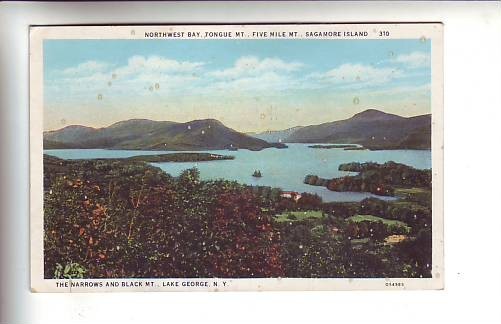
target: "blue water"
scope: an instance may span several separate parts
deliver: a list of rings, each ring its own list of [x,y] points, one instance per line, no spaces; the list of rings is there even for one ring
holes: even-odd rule
[[[286,149],[278,149],[272,148],[259,151],[240,150],[236,151],[202,151],[218,154],[231,155],[236,156],[234,160],[200,162],[166,163],[151,163],[174,176],[178,175],[184,170],[196,166],[200,171],[202,179],[221,179],[234,180],[243,184],[276,187],[291,191],[315,193],[322,197],[324,201],[359,201],[368,197],[377,197],[369,193],[343,192],[336,192],[330,191],[323,187],[310,186],[303,183],[304,177],[308,174],[314,174],[324,178],[338,177],[353,174],[349,172],[338,171],[338,167],[341,163],[356,162],[374,162],[383,163],[389,161],[394,161],[422,169],[431,169],[431,150],[399,150],[377,151],[333,149],[316,149],[308,148],[308,144],[286,144],[290,147]],[[85,149],[65,149],[61,150],[45,150],[44,153],[65,159],[121,158],[139,155],[151,155],[175,152],[173,151],[145,151],[123,150]],[[261,170],[262,178],[251,177],[254,170]],[[391,199],[393,198],[376,196],[382,199]]]

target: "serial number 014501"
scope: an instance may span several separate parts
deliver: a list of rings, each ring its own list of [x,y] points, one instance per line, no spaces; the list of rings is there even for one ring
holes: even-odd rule
[[[386,285],[384,286],[389,287],[404,287],[404,283],[402,282],[388,282],[384,284]]]

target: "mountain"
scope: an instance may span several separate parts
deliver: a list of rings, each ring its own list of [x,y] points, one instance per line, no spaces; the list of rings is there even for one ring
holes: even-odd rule
[[[167,121],[155,121],[144,119],[133,119],[131,120],[121,121],[104,128],[95,128],[83,126],[70,126],[57,130],[44,133],[44,148],[97,148],[120,149],[155,150],[195,150],[218,149],[237,148],[253,150],[259,150],[270,147],[285,147],[284,145],[274,144],[241,133],[227,127],[217,120],[213,119],[197,120],[184,123],[179,123]]]
[[[369,149],[429,149],[431,145],[431,114],[412,117],[403,117],[373,109],[368,109],[347,119],[303,127],[299,126],[280,131],[271,131],[255,134],[244,134],[227,127],[217,120],[213,119],[195,120],[184,123],[180,123],[168,121],[155,121],[144,119],[134,119],[118,122],[102,129],[76,125],[68,126],[58,130],[44,133],[44,149],[69,148],[98,148],[152,150],[195,150],[218,149],[233,149],[237,148],[255,150],[271,147],[285,147],[285,145],[274,142],[297,143],[328,143],[359,144]]]
[[[403,149],[430,149],[431,143],[431,127],[423,127],[412,132],[408,135],[399,143],[399,147]]]
[[[284,142],[286,138],[293,134],[296,131],[302,128],[302,126],[298,126],[287,129],[276,131],[267,131],[259,133],[246,133],[250,136],[264,140],[268,142]]]
[[[339,143],[360,144],[370,149],[429,149],[431,146],[431,114],[412,117],[407,118],[373,109],[369,109],[354,115],[348,119],[303,127],[295,131],[286,138],[283,142],[294,143]]]
[[[89,136],[95,132],[95,128],[77,125],[72,125],[63,128],[57,131],[44,132],[44,138],[53,142],[71,142],[76,141],[81,138]]]

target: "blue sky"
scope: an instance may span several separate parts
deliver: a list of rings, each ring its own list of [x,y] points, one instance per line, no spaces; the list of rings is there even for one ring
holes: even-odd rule
[[[44,45],[44,129],[55,129],[71,124],[79,124],[101,127],[123,119],[146,118],[161,120],[185,121],[203,118],[215,118],[240,131],[257,131],[281,129],[299,125],[315,124],[345,118],[365,109],[374,108],[406,116],[430,113],[430,55],[431,45],[429,40],[410,39],[406,40],[141,40],[45,40]]]

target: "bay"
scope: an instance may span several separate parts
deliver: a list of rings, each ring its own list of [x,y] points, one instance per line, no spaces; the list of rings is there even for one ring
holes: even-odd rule
[[[311,186],[303,183],[304,177],[309,174],[314,174],[324,178],[342,177],[354,173],[337,170],[340,164],[351,162],[372,162],[383,163],[389,161],[401,163],[420,169],[431,169],[431,150],[383,150],[379,151],[359,150],[345,150],[341,148],[320,149],[308,148],[311,144],[286,144],[290,147],[286,149],[271,148],[258,151],[241,150],[235,151],[218,150],[196,151],[235,156],[235,160],[209,161],[205,162],[161,163],[151,163],[173,176],[178,176],[182,171],[196,166],[200,171],[201,178],[205,180],[218,179],[233,180],[243,184],[276,187],[289,191],[316,193],[326,202],[359,201],[368,197],[375,197],[388,200],[395,198],[376,196],[369,193],[328,191],[325,187]],[[57,150],[45,150],[43,153],[65,159],[123,158],[140,155],[152,155],[179,152],[175,151],[112,150],[100,149],[59,149]],[[255,170],[260,170],[263,177],[259,178],[251,176]]]

